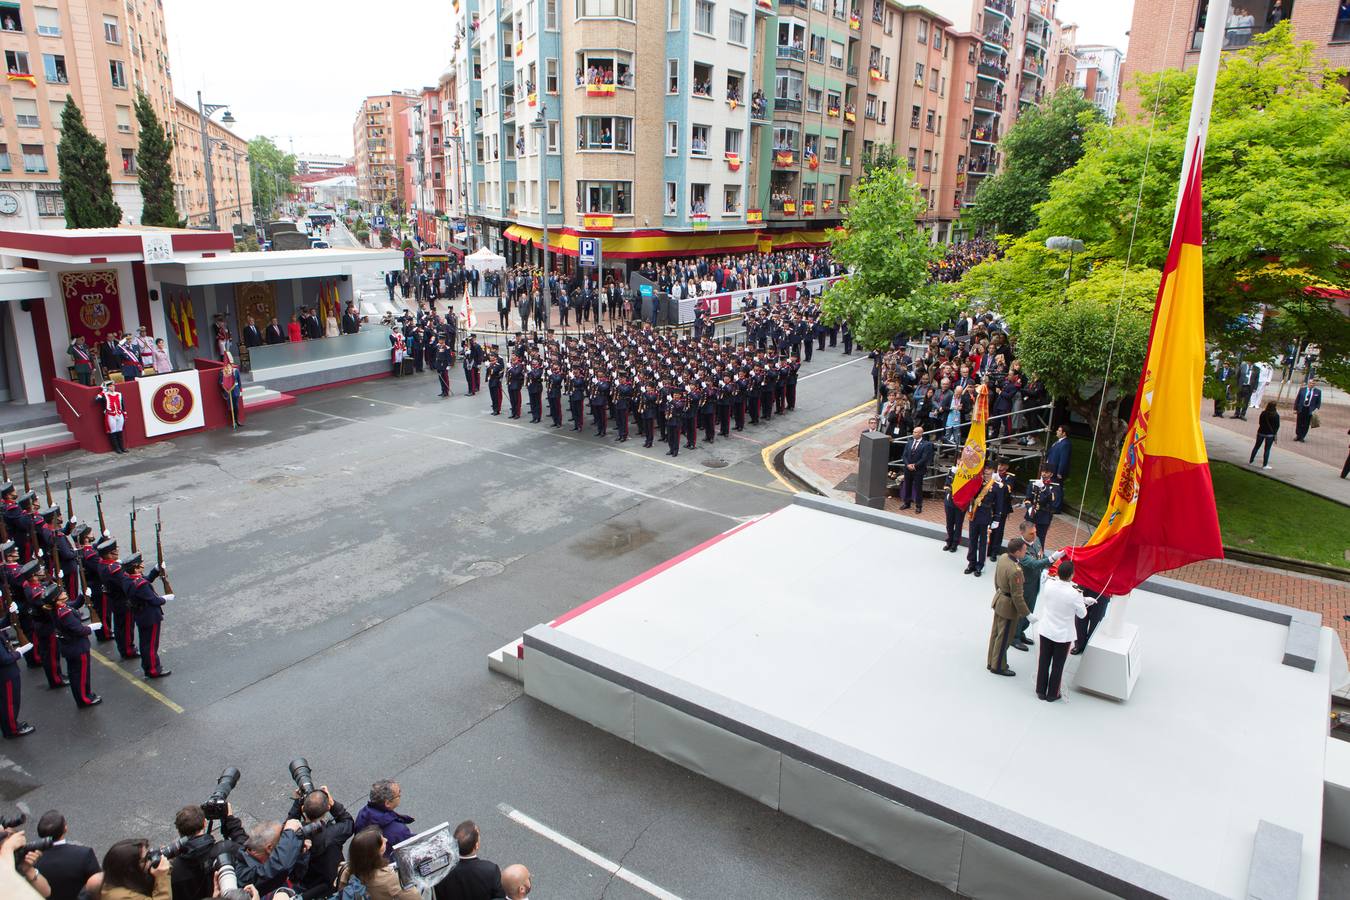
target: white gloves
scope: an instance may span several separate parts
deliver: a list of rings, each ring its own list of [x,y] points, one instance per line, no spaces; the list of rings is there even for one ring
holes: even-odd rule
[[[163,599],[167,601],[171,601],[175,599],[175,594],[172,593],[163,595]]]

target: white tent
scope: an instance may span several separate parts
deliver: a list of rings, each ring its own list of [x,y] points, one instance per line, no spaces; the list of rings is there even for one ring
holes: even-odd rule
[[[485,246],[465,257],[465,266],[476,269],[482,272],[500,270],[505,268],[505,258],[493,252]]]

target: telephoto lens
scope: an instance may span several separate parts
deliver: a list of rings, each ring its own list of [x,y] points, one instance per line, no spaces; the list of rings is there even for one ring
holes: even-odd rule
[[[316,821],[301,826],[298,830],[298,832],[302,840],[311,840],[323,832],[325,825],[324,821]]]
[[[316,790],[311,770],[305,758],[298,758],[290,761],[289,768],[291,776],[301,791],[302,797]]]
[[[241,775],[240,770],[233,767],[228,767],[222,771],[218,779],[215,789],[207,801],[202,804],[203,814],[209,819],[221,819],[226,815],[227,800],[232,790],[236,787]]]
[[[44,852],[52,848],[56,839],[51,837],[44,837],[27,843],[15,853],[15,860],[21,860],[25,854],[33,852]]]
[[[213,864],[214,869],[217,875],[219,887],[222,894],[238,887],[237,875],[233,864],[235,851],[235,845],[227,842],[222,842],[219,846]]]
[[[27,822],[27,816],[25,813],[21,812],[16,817],[0,817],[0,828],[7,829],[13,829],[21,827]]]

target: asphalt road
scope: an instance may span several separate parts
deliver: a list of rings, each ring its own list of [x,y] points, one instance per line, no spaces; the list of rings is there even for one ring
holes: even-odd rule
[[[828,350],[802,371],[797,412],[670,460],[661,451],[488,416],[486,396],[467,398],[458,372],[452,399],[439,400],[432,376],[373,382],[305,395],[295,406],[257,414],[238,432],[217,431],[141,448],[124,457],[73,454],[50,460],[54,476],[73,475],[77,516],[92,518],[94,482],[101,483],[110,530],[125,543],[132,498],[140,512],[140,547],[153,553],[153,509],[162,508],[170,573],[178,594],[164,621],[163,660],[175,673],[146,692],[135,662],[97,663],[93,678],[106,703],[85,712],[25,670],[22,715],[39,728],[33,736],[0,744],[0,811],[20,799],[35,813],[59,807],[72,823],[72,837],[102,850],[118,837],[141,835],[167,842],[176,808],[206,798],[224,765],[244,772],[232,799],[247,821],[283,817],[291,787],[285,764],[306,755],[318,780],[355,809],[375,779],[394,776],[403,784],[403,809],[425,826],[472,817],[484,830],[484,855],[502,864],[522,860],[535,872],[536,897],[647,896],[586,859],[506,817],[500,806],[512,807],[680,897],[946,896],[938,887],[523,696],[517,683],[488,672],[485,655],[523,632],[747,518],[785,505],[791,496],[761,464],[762,447],[865,400],[870,390],[867,359]],[[843,561],[748,559],[745,567],[848,564]]]

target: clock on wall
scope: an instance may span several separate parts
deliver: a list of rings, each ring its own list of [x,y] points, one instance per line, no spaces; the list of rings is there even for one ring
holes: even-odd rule
[[[7,216],[14,215],[19,211],[20,205],[18,197],[10,193],[0,193],[0,213]]]

